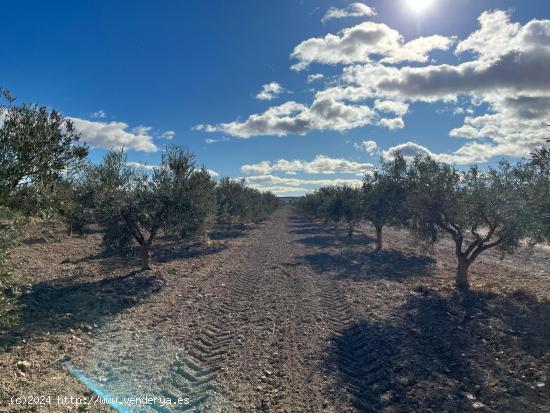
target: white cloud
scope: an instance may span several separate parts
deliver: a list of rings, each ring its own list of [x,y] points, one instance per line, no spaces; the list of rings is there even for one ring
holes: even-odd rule
[[[133,168],[143,170],[149,172],[158,169],[163,167],[159,165],[154,165],[146,164],[141,162],[133,161],[132,161],[127,163],[127,165],[132,167]],[[219,173],[213,170],[209,169],[207,169],[207,171],[213,179],[214,178],[218,177],[221,175]]]
[[[106,112],[102,110],[98,110],[98,111],[92,113],[91,116],[93,118],[100,118],[102,119],[106,117]]]
[[[170,140],[174,138],[176,134],[175,131],[169,130],[164,132],[163,132],[160,137],[165,139]]]
[[[305,188],[286,186],[267,186],[259,184],[249,184],[248,186],[263,192],[271,192],[276,195],[281,196],[296,196],[309,192],[311,191]]]
[[[316,74],[311,74],[307,76],[307,80],[305,81],[309,84],[310,83],[312,83],[318,80],[322,80],[324,77],[324,75],[319,73],[314,73]]]
[[[345,185],[356,186],[360,185],[362,181],[359,179],[303,179],[282,177],[271,175],[256,175],[254,176],[245,177],[245,181],[250,184],[258,184],[281,185],[294,187],[303,186],[316,186],[314,187],[332,185]]]
[[[275,82],[270,82],[272,83],[265,84],[263,85],[261,90],[256,96],[257,99],[262,100],[271,100],[279,96],[284,90],[282,86],[279,83]]]
[[[427,155],[439,161],[454,164],[470,164],[484,162],[488,161],[490,158],[498,156],[523,156],[528,155],[529,149],[521,143],[505,142],[501,144],[481,143],[474,142],[468,143],[452,153],[435,153],[423,146],[413,142],[407,142],[392,147],[381,152],[384,159],[391,159],[398,151],[406,158],[410,159],[417,155],[425,156]]]
[[[498,156],[525,156],[548,134],[543,122],[548,120],[550,109],[550,20],[535,19],[524,24],[512,22],[509,12],[496,10],[483,13],[479,18],[479,28],[458,42],[454,51],[460,62],[439,64],[429,58],[433,50],[449,50],[456,39],[435,35],[406,41],[399,32],[382,23],[366,22],[323,37],[307,39],[296,46],[291,56],[295,61],[294,69],[303,70],[313,63],[344,66],[341,76],[334,77],[325,89],[316,92],[311,104],[288,102],[241,120],[213,125],[198,125],[197,129],[212,132],[224,132],[230,135],[245,138],[261,135],[284,136],[290,134],[302,135],[315,130],[343,131],[368,125],[374,125],[394,130],[404,128],[404,116],[409,113],[409,106],[418,102],[446,104],[455,108],[453,113],[465,116],[463,124],[448,132],[452,138],[467,139],[461,148],[451,153],[431,153],[439,159],[459,163],[482,162]],[[421,150],[418,144],[411,145],[407,142],[406,150]],[[317,79],[318,74],[308,76],[308,82]],[[411,61],[415,65],[403,65]]]
[[[378,125],[385,127],[391,130],[400,129],[404,128],[405,125],[403,119],[399,117],[395,118],[383,118],[379,120]]]
[[[374,8],[370,7],[363,3],[356,2],[349,5],[345,8],[341,9],[333,7],[329,8],[326,13],[321,20],[323,22],[333,19],[338,19],[352,17],[375,16],[376,12]]]
[[[291,67],[299,71],[304,69],[314,62],[326,64],[348,64],[364,62],[370,62],[373,57],[380,58],[383,62],[398,63],[407,61],[418,62],[426,62],[430,52],[436,49],[448,50],[453,43],[454,39],[438,35],[420,38],[405,43],[403,36],[397,31],[382,23],[365,22],[350,28],[346,28],[335,34],[328,34],[322,38],[311,38],[302,42],[294,48],[291,58],[299,61]]]
[[[275,185],[289,187],[313,187],[332,185],[341,185],[360,186],[362,182],[361,179],[341,179],[337,178],[331,179],[308,179],[290,178],[271,175],[256,175],[245,177],[246,183],[250,185],[261,185],[266,188],[270,188],[266,185]]]
[[[272,107],[260,114],[253,114],[243,121],[236,121],[214,125],[196,125],[193,130],[212,132],[223,132],[234,137],[245,138],[264,135],[279,136],[285,136],[289,134],[297,134],[302,135],[313,130],[330,130],[343,131],[353,128],[367,125],[372,123],[375,113],[371,108],[365,105],[350,105],[326,96],[326,98],[315,99],[310,107],[291,101]]]
[[[376,100],[374,106],[375,109],[381,112],[390,113],[394,113],[395,115],[402,116],[407,113],[409,109],[409,105],[403,102],[398,101],[386,100]]]
[[[152,171],[160,167],[157,165],[151,165],[139,162],[133,161],[129,162],[128,161],[127,165],[133,168],[134,168],[147,171]]]
[[[372,140],[365,140],[360,143],[355,143],[354,146],[357,150],[365,151],[369,153],[371,155],[375,154],[377,151],[378,146],[376,142]]]
[[[343,185],[347,185],[355,187],[359,187],[363,184],[361,178],[347,179],[334,178],[332,179],[301,179],[285,177],[281,177],[272,175],[256,175],[245,177],[245,180],[248,186],[263,191],[270,191],[280,196],[289,195],[300,195],[311,192],[321,186]]]
[[[371,171],[375,167],[370,163],[361,163],[340,158],[333,158],[323,155],[317,155],[312,161],[296,160],[288,160],[282,159],[275,161],[263,161],[256,164],[246,164],[241,166],[241,170],[244,174],[267,175],[273,172],[280,172],[290,174],[301,172],[312,174],[334,174],[338,173],[355,174],[362,174]]]
[[[91,121],[73,117],[69,117],[76,129],[81,135],[81,140],[89,145],[93,148],[102,148],[118,150],[123,149],[147,152],[154,152],[158,150],[157,146],[153,142],[153,138],[150,133],[151,127],[139,126],[129,130],[129,125],[123,122],[107,122]]]
[[[472,52],[475,59],[454,65],[450,64],[398,68],[377,64],[356,65],[345,68],[342,78],[344,84],[336,87],[332,94],[344,96],[352,94],[363,97],[368,96],[410,102],[458,102],[461,95],[466,98],[465,108],[457,108],[454,113],[471,115],[465,117],[464,124],[450,131],[450,137],[465,138],[470,141],[451,155],[439,154],[439,158],[459,163],[482,162],[498,156],[526,156],[542,139],[546,133],[543,123],[550,112],[550,85],[547,75],[550,71],[550,20],[533,20],[522,26],[511,22],[508,12],[496,11],[483,13],[479,19],[480,28],[457,45],[456,54]],[[485,113],[475,117],[467,99],[474,105],[485,104],[490,109]]]
[[[521,27],[519,24],[510,22],[510,17],[509,13],[499,10],[491,12],[485,12],[479,17],[480,29],[471,34],[464,40],[457,45],[456,53],[463,53],[467,51],[471,51],[488,60],[497,58],[510,50],[513,44],[513,40],[519,32]]]

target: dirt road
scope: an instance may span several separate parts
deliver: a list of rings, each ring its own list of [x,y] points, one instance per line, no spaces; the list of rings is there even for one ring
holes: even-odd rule
[[[389,251],[380,255],[367,254],[372,240],[363,231],[348,242],[331,229],[304,222],[285,207],[258,227],[232,240],[226,248],[214,249],[205,255],[157,264],[156,274],[145,273],[128,276],[140,291],[148,288],[152,291],[118,312],[102,311],[93,328],[74,349],[69,364],[110,397],[150,396],[189,399],[178,407],[158,404],[118,411],[289,412],[550,412],[550,311],[547,274],[525,274],[518,285],[518,272],[527,267],[523,261],[500,263],[489,257],[477,267],[482,272],[489,262],[497,275],[489,274],[474,280],[475,291],[466,302],[453,295],[448,261],[439,251],[430,257],[421,254],[397,232],[388,234]],[[549,256],[540,253],[530,265],[534,268],[544,268]],[[105,411],[105,407],[85,406],[86,411]],[[35,411],[62,411],[40,407]]]

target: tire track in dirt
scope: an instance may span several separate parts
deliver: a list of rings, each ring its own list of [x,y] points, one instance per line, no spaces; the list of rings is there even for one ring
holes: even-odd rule
[[[328,359],[328,365],[322,366],[330,377],[336,378],[334,372],[338,375],[336,383],[332,382],[326,385],[324,392],[333,396],[332,405],[335,412],[348,413],[355,411],[366,413],[374,413],[380,411],[380,400],[372,398],[372,394],[382,394],[388,389],[387,375],[383,364],[377,356],[376,340],[366,334],[355,319],[352,306],[348,303],[344,294],[335,275],[329,271],[325,272],[314,271],[304,261],[304,256],[313,252],[322,253],[322,249],[309,243],[304,247],[303,242],[297,257],[311,273],[318,290],[318,302],[321,321],[326,327],[327,334],[323,337],[325,342],[320,344],[319,352],[327,352],[331,355]],[[298,244],[304,238],[297,237]]]
[[[251,231],[236,247],[227,251],[213,262],[208,262],[200,279],[189,279],[193,286],[180,290],[177,282],[152,301],[146,313],[140,311],[130,316],[113,320],[103,328],[94,332],[90,345],[90,351],[82,356],[79,363],[99,386],[109,390],[109,394],[119,397],[129,397],[151,395],[169,398],[173,401],[183,397],[189,399],[189,404],[171,405],[158,403],[133,409],[129,411],[171,413],[176,411],[215,412],[235,412],[228,392],[219,383],[219,373],[227,369],[230,364],[229,358],[236,352],[240,328],[247,322],[247,314],[253,300],[258,278],[257,263],[247,264],[254,254],[246,249],[244,253],[240,248],[249,246],[252,252],[261,240],[263,231],[261,227]],[[136,327],[136,321],[143,317],[146,321],[148,315],[152,315],[153,325],[149,322]],[[181,334],[176,333],[182,328]]]
[[[240,271],[249,277],[236,282],[245,291],[253,294],[242,300],[235,295],[236,300],[228,304],[231,308],[238,306],[247,310],[237,316],[243,318],[238,334],[238,346],[232,348],[233,357],[227,361],[231,363],[220,380],[231,391],[240,412],[308,412],[308,398],[315,397],[308,394],[313,392],[305,386],[304,365],[311,362],[307,359],[311,354],[310,344],[315,348],[315,327],[313,321],[317,306],[316,293],[311,291],[313,283],[295,268],[294,245],[287,229],[288,210],[284,209],[276,212],[263,231],[256,234],[258,240],[241,261]],[[311,341],[303,339],[311,336]]]
[[[207,315],[204,322],[198,330],[192,333],[184,343],[185,351],[178,354],[170,369],[173,373],[169,379],[163,381],[162,390],[167,397],[188,397],[191,402],[180,411],[185,411],[189,409],[199,412],[226,412],[233,411],[230,394],[223,388],[218,385],[218,374],[220,370],[227,368],[229,358],[233,353],[239,332],[247,317],[247,313],[257,285],[257,275],[248,268],[238,268],[232,264],[224,270],[229,286],[227,295],[215,303],[210,302],[201,304]],[[242,266],[242,261],[237,263]]]

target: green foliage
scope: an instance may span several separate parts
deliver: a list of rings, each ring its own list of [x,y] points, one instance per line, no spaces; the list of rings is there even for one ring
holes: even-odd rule
[[[326,187],[321,187],[311,194],[307,194],[299,199],[295,204],[295,208],[310,219],[315,220],[323,220],[325,224],[329,222],[331,218],[331,204],[334,199],[335,192],[333,187],[328,186]]]
[[[14,290],[7,265],[7,260],[10,248],[14,246],[20,237],[24,222],[24,218],[18,213],[5,207],[0,207],[0,331],[10,326],[16,319],[15,307]]]
[[[31,184],[35,185],[34,191],[41,189],[49,189],[51,184],[56,182],[87,156],[87,147],[78,144],[79,136],[70,121],[66,119],[58,112],[54,110],[50,110],[43,106],[23,104],[19,105],[13,105],[14,100],[8,92],[3,91],[3,95],[8,104],[0,106],[0,111],[4,118],[3,124],[0,130],[0,203],[4,203],[17,189]]]
[[[104,244],[107,248],[128,251],[134,242],[141,246],[142,265],[144,269],[149,267],[149,249],[159,230],[180,235],[182,237],[192,237],[207,228],[214,214],[214,182],[206,169],[195,168],[194,156],[189,152],[177,146],[169,146],[163,154],[161,166],[153,171],[151,176],[138,172],[129,166],[125,152],[109,152],[102,163],[94,168],[92,180],[97,184],[96,205],[96,215],[98,220],[105,228]]]
[[[338,186],[335,189],[334,199],[330,209],[330,214],[334,221],[342,221],[346,224],[349,238],[351,238],[356,224],[362,219],[363,213],[362,207],[363,199],[362,190],[346,185]]]
[[[398,154],[394,160],[383,163],[381,171],[364,178],[361,196],[356,195],[353,188],[336,186],[324,187],[298,200],[295,207],[311,219],[319,219],[325,222],[347,222],[350,234],[353,230],[353,223],[363,217],[369,220],[376,226],[378,249],[382,248],[382,228],[387,225],[407,226],[426,246],[431,246],[443,236],[449,236],[453,239],[458,263],[457,270],[457,287],[468,288],[468,268],[481,253],[491,248],[497,248],[503,253],[511,253],[525,241],[531,245],[550,240],[550,167],[545,163],[521,161],[513,165],[504,161],[494,168],[481,172],[477,166],[461,172],[450,165],[436,161],[428,157],[417,157],[409,164]]]
[[[0,328],[6,327],[14,318],[13,300],[6,292],[13,290],[6,264],[6,259],[10,248],[17,240],[26,223],[25,216],[33,215],[49,219],[54,215],[59,205],[59,196],[64,190],[57,191],[63,181],[71,172],[87,155],[87,147],[78,143],[79,137],[70,121],[54,110],[50,110],[43,106],[23,104],[15,105],[15,100],[8,91],[0,88],[0,96],[4,103],[0,102],[0,115],[3,121],[0,130]]]
[[[271,213],[280,206],[280,201],[276,196],[268,192],[263,193],[253,188],[246,187],[244,180],[233,180],[227,177],[223,177],[218,183],[216,187],[216,221],[218,225],[229,228],[235,223],[242,224],[259,221]]]
[[[231,228],[232,224],[236,222],[242,222],[245,217],[245,200],[244,195],[245,185],[243,180],[233,180],[228,177],[222,177],[218,183],[216,189],[216,220],[218,225],[228,228]]]
[[[408,213],[405,202],[407,194],[406,183],[406,177],[407,165],[405,159],[398,153],[393,160],[389,161],[383,162],[381,172],[376,171],[372,176],[368,175],[363,179],[364,209],[364,217],[371,222],[375,226],[377,233],[377,251],[382,250],[382,228],[388,225],[406,225],[408,217]]]
[[[363,213],[363,197],[362,190],[346,185],[334,186],[321,187],[312,194],[305,195],[296,202],[295,207],[311,219],[320,219],[325,223],[332,222],[337,224],[343,222],[346,224],[349,238],[351,237],[356,224],[362,219]]]
[[[413,161],[408,170],[409,184],[407,202],[412,215],[409,227],[422,239],[430,243],[437,241],[442,234],[449,234],[455,243],[455,252],[458,260],[457,279],[457,287],[468,288],[467,270],[471,263],[485,250],[496,247],[504,253],[509,253],[515,250],[522,240],[537,241],[537,226],[536,211],[532,206],[533,181],[537,175],[536,167],[523,161],[515,165],[502,161],[497,168],[490,168],[485,172],[481,172],[476,166],[465,172],[460,172],[449,165],[437,162],[429,157],[423,158],[418,157]]]
[[[532,162],[534,166],[538,168],[538,172],[533,183],[533,192],[531,195],[535,209],[538,210],[538,216],[539,220],[537,228],[539,237],[543,238],[546,242],[550,243],[550,186],[549,182],[550,168],[550,148],[546,147],[542,147],[534,152],[532,155]],[[545,141],[550,144],[550,137]]]
[[[58,189],[63,192],[59,194],[60,203],[58,206],[58,212],[67,225],[68,231],[70,235],[74,234],[82,236],[89,225],[95,222],[95,213],[97,189],[93,169],[90,165],[86,164],[73,179],[64,181]]]

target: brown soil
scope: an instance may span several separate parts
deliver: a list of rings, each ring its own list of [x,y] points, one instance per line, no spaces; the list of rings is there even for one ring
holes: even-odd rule
[[[455,294],[453,287],[454,262],[450,242],[441,242],[430,255],[423,253],[405,231],[385,230],[386,252],[372,255],[374,231],[362,227],[351,242],[344,239],[344,232],[303,221],[286,208],[252,230],[217,234],[211,246],[184,247],[166,238],[154,248],[154,271],[129,272],[136,260],[101,255],[98,235],[46,243],[30,240],[11,255],[15,278],[23,285],[20,322],[1,339],[6,351],[0,355],[0,411],[62,412],[67,411],[113,411],[102,405],[58,405],[57,396],[89,396],[93,394],[67,370],[72,365],[112,396],[189,397],[189,404],[177,406],[153,405],[129,408],[134,412],[202,411],[207,412],[546,412],[550,411],[550,315],[549,252],[541,247],[529,258],[525,250],[505,259],[490,251],[471,267],[472,293],[466,297]],[[51,404],[23,406],[10,403],[11,396],[51,395]],[[26,360],[31,366],[16,366]]]

